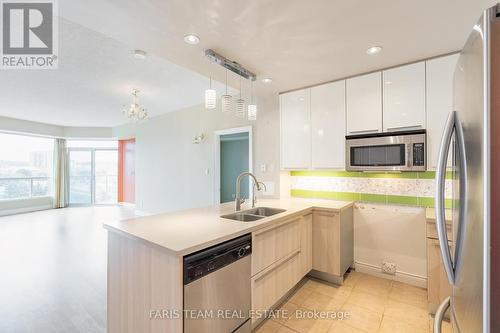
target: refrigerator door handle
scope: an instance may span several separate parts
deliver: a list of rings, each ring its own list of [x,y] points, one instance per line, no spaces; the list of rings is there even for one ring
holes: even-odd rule
[[[450,297],[447,297],[440,305],[436,311],[433,328],[433,333],[441,333],[442,331],[442,322],[445,314],[447,310],[450,306]]]
[[[452,111],[448,116],[443,134],[439,151],[436,173],[435,213],[436,217],[436,226],[442,259],[449,283],[453,286],[455,279],[455,275],[450,252],[448,245],[448,239],[446,230],[445,209],[445,183],[447,159],[452,138],[453,131],[455,127],[456,112]]]
[[[455,114],[455,132],[457,143],[457,151],[459,159],[459,184],[460,188],[459,199],[459,214],[458,218],[456,238],[454,246],[455,247],[454,270],[455,278],[460,275],[461,261],[461,256],[463,245],[462,243],[465,238],[465,232],[466,230],[465,225],[467,210],[467,168],[466,152],[465,143],[462,125],[460,120],[458,114]]]

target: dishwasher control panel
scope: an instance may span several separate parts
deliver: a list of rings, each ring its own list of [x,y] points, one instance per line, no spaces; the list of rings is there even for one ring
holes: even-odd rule
[[[184,285],[186,285],[230,264],[251,254],[252,250],[252,242],[251,233],[237,238],[211,247],[194,253],[184,257],[184,271],[183,273]]]

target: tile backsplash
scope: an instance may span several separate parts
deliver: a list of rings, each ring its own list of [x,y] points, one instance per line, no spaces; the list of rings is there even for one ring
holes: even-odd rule
[[[356,172],[332,171],[291,171],[291,195],[297,197],[309,197],[342,200],[349,200],[393,204],[402,204],[415,206],[434,207],[435,172],[412,172],[390,173]],[[452,191],[451,187],[452,177],[451,173],[447,173],[445,196],[447,208],[451,206]]]

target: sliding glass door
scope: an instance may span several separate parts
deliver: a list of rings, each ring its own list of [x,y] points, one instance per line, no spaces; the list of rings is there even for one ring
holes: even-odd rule
[[[100,204],[108,204],[117,202],[118,186],[117,172],[118,170],[118,152],[115,150],[96,150],[94,153],[94,175],[95,203]]]
[[[117,203],[117,193],[118,153],[116,149],[77,148],[71,148],[68,150],[69,170],[69,205],[110,204]]]
[[[92,159],[92,150],[70,150],[68,156],[69,154],[69,203],[73,205],[89,205],[93,203],[92,196],[93,191],[92,184],[93,166]]]

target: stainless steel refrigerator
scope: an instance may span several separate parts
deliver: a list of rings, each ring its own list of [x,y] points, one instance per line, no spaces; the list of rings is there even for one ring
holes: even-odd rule
[[[441,304],[436,313],[434,328],[435,333],[441,332],[441,323],[445,313],[448,309],[454,332],[461,333],[500,332],[498,324],[500,314],[498,290],[498,266],[500,235],[498,223],[500,200],[498,193],[500,189],[500,156],[500,121],[500,6],[496,6],[485,11],[473,29],[461,53],[455,70],[454,89],[454,111],[450,113],[443,133],[436,176],[436,221],[443,262],[453,294]],[[452,150],[452,197],[450,201],[453,213],[453,247],[449,249],[445,223],[445,181],[448,152]]]

